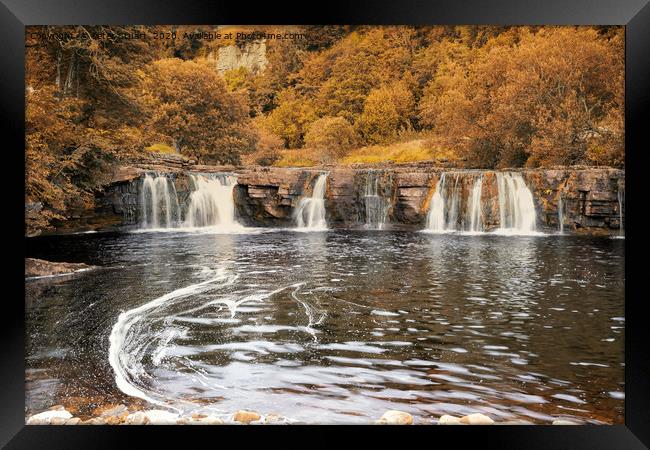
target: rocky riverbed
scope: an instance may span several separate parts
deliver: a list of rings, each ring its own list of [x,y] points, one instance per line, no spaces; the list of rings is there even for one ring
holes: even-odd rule
[[[139,410],[119,404],[96,409],[97,416],[84,419],[75,416],[62,405],[56,405],[45,411],[27,417],[26,421],[27,425],[250,425],[284,425],[301,423],[273,413],[265,414],[247,410],[238,410],[231,414],[217,415],[194,414],[190,416],[184,416],[164,410]],[[395,410],[388,410],[377,420],[367,424],[390,425],[501,425],[531,425],[531,422],[520,420],[514,421],[496,422],[488,416],[481,413],[475,413],[459,417],[448,415],[443,415],[437,420],[419,420],[406,412]],[[574,419],[570,420],[559,418],[552,421],[552,425],[581,425]]]

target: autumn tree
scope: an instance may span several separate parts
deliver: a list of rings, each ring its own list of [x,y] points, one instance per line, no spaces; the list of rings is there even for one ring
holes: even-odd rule
[[[317,120],[311,124],[305,138],[305,146],[317,152],[323,162],[330,163],[344,156],[356,143],[356,136],[353,128],[347,120],[342,117],[324,117]]]
[[[399,131],[411,128],[411,118],[414,108],[413,96],[404,83],[394,83],[382,86],[371,91],[365,101],[363,111],[357,122],[357,128],[366,143],[375,144],[386,142],[396,137]]]
[[[271,132],[261,124],[261,118],[257,118],[253,121],[254,125],[254,130],[257,135],[257,141],[256,150],[253,152],[242,156],[242,164],[249,164],[267,166],[271,166],[281,158],[281,151],[284,147],[284,141],[279,137]]]
[[[250,128],[247,105],[240,95],[228,91],[223,79],[210,64],[204,61],[184,61],[174,58],[157,60],[142,73],[142,98],[149,112],[147,127],[152,134],[166,138],[182,153],[196,158],[204,163],[238,163],[241,154],[254,151],[256,136]]]
[[[488,41],[466,59],[451,59],[440,64],[433,79],[429,82],[419,106],[422,123],[432,127],[466,158],[468,164],[478,167],[536,166],[561,164],[566,165],[599,161],[608,164],[620,164],[622,147],[623,93],[623,53],[621,49],[622,35],[615,35],[609,40],[601,38],[593,28],[547,27],[536,30],[519,29],[516,39],[497,39],[497,45]]]
[[[315,112],[310,103],[305,101],[294,89],[286,89],[279,94],[279,106],[272,111],[268,116],[265,122],[265,126],[273,133],[282,138],[287,148],[297,148],[302,146],[304,142],[304,136],[310,123],[314,121],[317,117]]]

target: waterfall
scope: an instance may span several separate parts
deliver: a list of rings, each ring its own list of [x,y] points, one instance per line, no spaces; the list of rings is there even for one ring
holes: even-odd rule
[[[154,176],[146,174],[142,181],[140,192],[140,208],[142,220],[141,219],[142,228],[171,228],[174,222],[180,220],[180,210],[173,180],[163,175],[158,175]]]
[[[443,192],[446,187],[446,178],[445,173],[442,173],[436,185],[434,194],[433,194],[427,219],[426,227],[428,230],[440,232],[445,230],[445,200]]]
[[[462,184],[459,183],[460,178],[460,174],[456,174],[454,184],[450,195],[447,221],[446,230],[456,230],[458,223],[459,209],[461,200],[461,196]]]
[[[463,201],[462,202],[463,184],[460,174],[456,174],[452,185],[448,187],[448,177],[446,173],[442,173],[433,194],[426,224],[427,229],[435,232],[458,231],[465,230],[471,232],[479,232],[483,231],[482,216],[482,176],[478,176],[474,182],[467,201],[465,213],[462,213]],[[462,225],[458,222],[462,216]]]
[[[536,213],[532,194],[526,185],[520,173],[497,173],[498,194],[500,217],[500,231],[510,234],[527,234],[534,233],[536,229]]]
[[[296,227],[304,229],[322,230],[327,228],[326,218],[325,203],[324,199],[327,182],[327,174],[320,174],[314,185],[311,198],[302,198],[296,211],[295,215]]]
[[[156,175],[146,174],[142,180],[139,197],[139,207],[141,222],[141,227],[146,229],[175,228],[181,227],[188,228],[216,226],[229,228],[241,226],[235,220],[235,209],[233,197],[233,190],[237,180],[234,176],[223,174],[204,175],[198,174],[190,174],[189,178],[192,188],[184,221],[181,218],[181,210],[175,185],[172,178],[164,175]]]
[[[190,195],[188,208],[183,226],[192,228],[199,227],[218,226],[222,228],[236,228],[240,227],[235,218],[235,206],[233,196],[233,191],[236,184],[236,177],[225,174],[213,174],[209,175],[197,174],[190,174],[190,181],[194,189]]]
[[[378,172],[374,171],[369,171],[367,175],[364,199],[365,207],[365,220],[367,228],[377,229],[382,230],[387,220],[389,201],[379,195],[379,179]]]
[[[560,234],[564,234],[563,233],[564,226],[563,221],[564,216],[563,211],[563,203],[562,198],[561,191],[559,191],[558,210],[558,218],[559,230]]]
[[[619,213],[619,236],[623,236],[624,234],[623,221],[623,210],[624,192],[619,188],[617,192],[618,205]]]
[[[482,217],[482,206],[481,202],[482,188],[482,176],[478,176],[474,183],[473,187],[470,194],[467,212],[470,232],[480,232],[483,230]]]

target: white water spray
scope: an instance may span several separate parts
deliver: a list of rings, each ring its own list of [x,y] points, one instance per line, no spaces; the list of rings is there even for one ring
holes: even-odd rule
[[[623,191],[619,188],[619,189],[617,193],[618,204],[619,216],[619,236],[624,236],[623,217],[623,209],[624,191]]]
[[[141,224],[143,228],[170,228],[180,217],[180,210],[173,180],[165,176],[158,175],[154,177],[148,174],[143,178],[140,190],[140,210],[142,214]]]
[[[324,199],[327,183],[327,174],[320,174],[314,185],[311,198],[302,198],[296,211],[295,216],[296,224],[298,228],[312,230],[322,230],[327,229],[325,203]]]
[[[233,196],[233,190],[236,184],[236,177],[230,175],[220,174],[211,175],[191,174],[190,179],[195,189],[190,195],[184,226],[192,228],[216,226],[227,229],[242,228],[235,218],[235,206]]]
[[[559,230],[560,234],[563,234],[564,228],[564,219],[563,204],[562,195],[561,191],[559,191],[558,208],[558,218]]]
[[[483,179],[480,175],[475,179],[465,205],[462,198],[463,186],[461,175],[456,173],[452,186],[448,186],[448,174],[442,173],[433,194],[426,224],[427,230],[434,232],[466,231],[471,232],[479,232],[483,231],[482,216],[482,183]]]
[[[444,192],[446,185],[446,178],[445,173],[442,173],[436,185],[434,193],[432,197],[428,215],[427,218],[426,228],[432,231],[441,232],[445,230],[445,203]]]
[[[497,173],[499,207],[500,215],[500,227],[498,231],[507,234],[534,234],[536,229],[536,213],[532,194],[526,185],[520,173]]]
[[[449,192],[450,197],[448,200],[449,206],[447,215],[447,219],[446,230],[457,230],[458,223],[459,211],[461,200],[462,183],[460,183],[460,174],[456,174],[453,186],[450,193]]]
[[[155,299],[143,305],[120,314],[117,321],[113,327],[109,339],[109,362],[115,373],[115,380],[119,389],[127,395],[140,398],[154,404],[166,406],[179,411],[179,409],[169,406],[166,401],[152,397],[153,393],[149,393],[137,386],[141,377],[146,378],[147,374],[140,360],[142,356],[139,351],[140,345],[136,340],[138,324],[146,315],[171,301],[200,293],[211,288],[217,283],[232,284],[236,277],[228,277],[223,270],[219,270],[215,277],[202,282],[178,289]],[[135,336],[130,333],[131,329],[136,330]]]
[[[480,232],[483,230],[482,217],[482,206],[481,202],[482,192],[482,176],[478,176],[474,183],[473,187],[470,194],[467,211],[469,227],[468,232]]]

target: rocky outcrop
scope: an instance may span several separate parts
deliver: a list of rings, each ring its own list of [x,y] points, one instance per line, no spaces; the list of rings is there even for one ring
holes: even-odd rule
[[[75,263],[53,262],[32,258],[25,258],[25,278],[40,277],[44,277],[73,274],[77,272],[89,270],[95,267],[82,263]]]
[[[243,67],[254,73],[258,73],[263,72],[268,64],[266,53],[266,43],[263,39],[259,41],[254,41],[236,45],[231,45],[219,48],[216,60],[216,67],[218,71],[222,72]]]
[[[532,189],[541,222],[554,228],[558,228],[558,208],[561,197],[565,226],[581,231],[598,230],[612,230],[621,228],[619,205],[619,195],[624,219],[624,196],[625,186],[623,170],[605,168],[577,170],[576,169],[555,169],[524,171],[523,175],[527,183]]]
[[[481,212],[484,230],[494,229],[500,225],[497,171],[447,169],[424,164],[384,166],[372,169],[367,167],[327,166],[312,168],[243,167],[233,166],[201,166],[186,158],[166,155],[147,159],[116,171],[112,185],[97,197],[95,209],[82,216],[83,224],[71,221],[68,225],[73,229],[107,229],[136,225],[139,221],[139,210],[141,179],[145,173],[165,174],[172,179],[181,205],[186,202],[192,190],[189,180],[190,173],[230,173],[237,176],[237,184],[233,192],[237,218],[242,225],[281,227],[293,226],[295,210],[303,196],[310,196],[316,178],[323,173],[328,174],[325,202],[328,225],[335,228],[361,227],[365,223],[366,210],[364,198],[369,174],[376,178],[378,194],[388,201],[387,227],[402,227],[420,229],[424,227],[435,187],[442,174],[446,173],[447,179],[453,179],[462,193],[463,202],[467,201],[476,177],[482,177]],[[610,168],[573,167],[567,168],[512,170],[520,173],[532,193],[537,216],[538,229],[558,230],[559,212],[561,206],[565,231],[601,233],[617,233],[624,218],[624,170]],[[172,157],[176,158],[173,165],[166,160]]]
[[[237,185],[234,191],[235,203],[240,221],[244,224],[250,226],[264,225],[269,226],[287,226],[291,224],[293,211],[303,194],[320,172],[301,170],[289,168],[253,168],[238,172]]]

